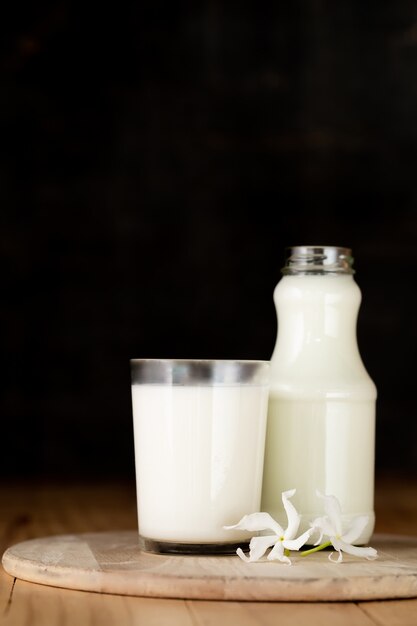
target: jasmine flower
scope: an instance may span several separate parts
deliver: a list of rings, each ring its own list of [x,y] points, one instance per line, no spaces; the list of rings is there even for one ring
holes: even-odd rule
[[[226,529],[236,529],[250,531],[261,531],[270,530],[274,534],[263,536],[256,536],[251,539],[249,546],[249,557],[245,555],[241,548],[238,548],[237,553],[240,558],[247,562],[255,562],[260,560],[263,556],[268,548],[273,547],[266,558],[269,560],[278,560],[290,565],[292,561],[288,558],[290,550],[299,550],[313,533],[315,529],[311,528],[295,539],[300,523],[300,516],[289,499],[295,494],[296,490],[293,489],[282,493],[282,502],[287,515],[288,523],[287,527],[285,531],[268,513],[262,512],[245,515],[236,525],[230,526],[225,526]]]
[[[341,509],[340,504],[336,497],[332,495],[324,495],[317,490],[317,495],[324,500],[324,504],[326,515],[315,519],[311,525],[313,531],[317,530],[321,533],[318,540],[314,545],[318,547],[299,553],[303,556],[323,549],[332,545],[339,554],[337,559],[332,558],[333,552],[328,556],[329,560],[339,563],[343,561],[343,552],[370,560],[377,558],[377,551],[370,547],[360,547],[353,545],[359,538],[369,520],[368,516],[358,516],[353,519],[347,530],[343,532],[342,527]],[[327,541],[322,543],[324,537],[328,537]]]

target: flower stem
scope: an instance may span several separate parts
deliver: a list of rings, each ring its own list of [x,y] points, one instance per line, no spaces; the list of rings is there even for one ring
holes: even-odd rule
[[[313,553],[317,552],[326,548],[331,545],[331,540],[313,548],[308,550],[302,551],[300,552],[300,556],[306,556]]]

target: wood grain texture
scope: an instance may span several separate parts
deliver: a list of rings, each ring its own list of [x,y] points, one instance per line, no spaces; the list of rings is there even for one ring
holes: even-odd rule
[[[417,599],[384,601],[315,603],[208,601],[159,599],[91,593],[33,584],[11,577],[0,569],[0,624],[7,626],[47,626],[55,624],[62,626],[79,626],[84,623],[93,626],[221,626],[296,626],[303,624],[326,626],[416,626]],[[36,482],[30,484],[0,484],[0,552],[21,541],[53,534],[113,531],[117,529],[137,530],[136,509],[134,484],[112,483],[56,484]],[[391,475],[378,479],[376,485],[376,532],[417,535],[417,482],[410,476],[396,477]]]
[[[352,603],[336,603],[280,603],[279,605],[271,603],[262,603],[250,604],[248,608],[263,626],[292,626],[296,624],[300,625],[317,626],[329,625],[334,626],[374,626],[375,622],[368,616],[360,610],[356,604]]]
[[[3,566],[10,575],[32,582],[67,588],[117,594],[151,597],[227,600],[296,601],[326,601],[361,600],[412,597],[417,596],[417,538],[404,538],[391,535],[374,537],[372,544],[378,549],[379,557],[376,561],[367,561],[346,555],[342,566],[329,561],[325,552],[316,553],[306,558],[294,556],[294,565],[290,567],[278,562],[263,561],[248,565],[235,556],[224,557],[155,555],[141,551],[138,546],[138,537],[136,531],[125,531],[52,536],[19,543],[9,548],[3,555]]]
[[[158,626],[194,626],[188,609],[184,601],[178,600],[167,600],[163,602],[153,599],[149,599],[86,593],[72,590],[63,590],[47,586],[35,585],[18,580],[15,586],[11,608],[0,619],[1,626],[20,626],[24,624],[50,626],[94,625],[107,626],[119,625]]]
[[[359,608],[377,624],[383,626],[415,626],[417,623],[417,600],[403,600],[401,601],[390,601],[374,602],[360,603]]]

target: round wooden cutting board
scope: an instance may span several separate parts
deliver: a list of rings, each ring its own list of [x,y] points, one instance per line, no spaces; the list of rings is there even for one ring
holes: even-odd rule
[[[328,552],[322,551],[303,558],[294,553],[291,566],[276,562],[265,561],[250,564],[244,563],[236,556],[191,556],[157,555],[140,551],[138,544],[138,535],[135,531],[53,536],[26,541],[10,547],[3,555],[3,566],[10,575],[31,582],[73,589],[127,595],[174,598],[253,601],[349,601],[413,597],[417,596],[417,538],[383,535],[375,535],[370,543],[379,553],[378,560],[370,561],[345,555],[342,565],[328,561]]]

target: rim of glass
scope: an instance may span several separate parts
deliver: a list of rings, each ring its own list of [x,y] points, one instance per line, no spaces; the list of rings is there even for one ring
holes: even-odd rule
[[[130,360],[132,384],[201,385],[221,384],[228,385],[240,385],[244,384],[265,385],[269,382],[268,378],[270,362],[266,360],[231,359],[148,359],[135,358]]]
[[[131,363],[140,362],[150,362],[173,363],[178,362],[182,363],[186,362],[193,363],[200,363],[198,362],[207,363],[249,363],[270,364],[269,360],[255,359],[212,359],[190,358],[131,358],[130,361]]]

